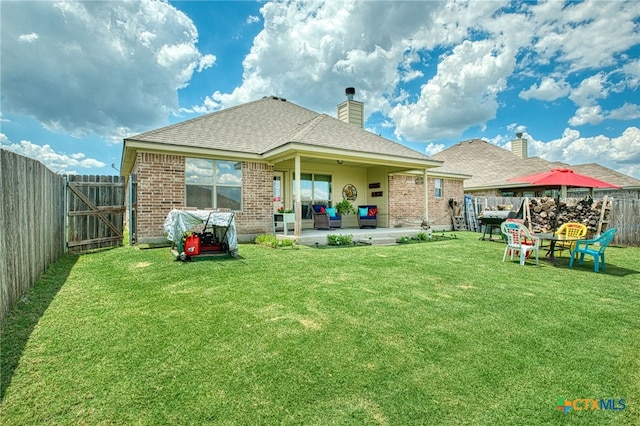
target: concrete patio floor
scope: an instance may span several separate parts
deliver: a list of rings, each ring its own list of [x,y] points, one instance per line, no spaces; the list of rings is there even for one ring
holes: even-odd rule
[[[352,235],[355,242],[376,245],[395,244],[398,239],[404,236],[415,237],[418,233],[423,232],[428,235],[430,230],[424,230],[419,227],[393,228],[378,228],[339,228],[327,230],[304,229],[298,238],[294,237],[292,230],[289,230],[285,236],[280,228],[275,234],[278,239],[295,239],[297,244],[309,246],[322,245],[328,245],[327,235]],[[451,234],[453,231],[432,230],[434,236]]]

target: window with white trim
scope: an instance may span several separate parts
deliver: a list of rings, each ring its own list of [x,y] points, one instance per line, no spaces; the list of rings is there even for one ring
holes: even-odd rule
[[[442,179],[437,178],[435,179],[434,180],[434,194],[435,198],[442,198],[443,194],[442,187]]]
[[[233,161],[193,158],[185,158],[186,206],[202,209],[219,208],[226,208],[236,211],[242,210],[242,163]]]

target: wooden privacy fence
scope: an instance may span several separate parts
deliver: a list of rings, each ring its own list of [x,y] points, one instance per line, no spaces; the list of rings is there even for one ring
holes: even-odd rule
[[[67,245],[69,252],[77,253],[102,248],[122,245],[124,224],[125,206],[125,178],[121,176],[100,176],[72,175],[67,177]]]
[[[622,199],[620,200],[614,199],[609,219],[609,227],[614,227],[619,229],[612,243],[620,245],[640,247],[640,200],[634,199]]]
[[[64,251],[64,198],[65,184],[64,177],[52,172],[39,162],[0,148],[0,306],[0,318],[4,318],[18,301],[51,263],[55,262]]]
[[[619,199],[613,198],[612,205],[607,222],[607,228],[617,228],[618,230],[612,243],[616,245],[640,247],[640,200],[636,199]],[[512,209],[517,211],[520,207],[524,198],[522,197],[471,197],[470,206],[465,205],[465,208],[473,208],[475,215],[479,214],[483,209],[492,209],[498,206],[512,206]]]
[[[61,176],[48,169],[40,162],[5,150],[0,148],[0,318],[4,318],[50,264],[56,261],[65,250],[76,253],[101,248],[122,245],[125,207],[124,176],[83,176],[77,175]]]

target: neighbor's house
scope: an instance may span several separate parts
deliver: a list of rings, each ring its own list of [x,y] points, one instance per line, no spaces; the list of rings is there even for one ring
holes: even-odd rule
[[[570,165],[560,162],[550,162],[538,157],[528,157],[527,141],[519,133],[516,139],[511,142],[511,151],[502,148],[479,139],[474,139],[460,142],[432,156],[435,159],[443,161],[447,167],[472,176],[464,182],[464,193],[468,195],[483,196],[520,196],[537,197],[551,194],[543,188],[529,186],[525,184],[509,181],[510,178],[541,173],[556,168],[569,168],[579,173],[620,186],[622,189],[594,189],[594,196],[600,197],[607,195],[619,198],[629,198],[636,199],[640,198],[640,180],[631,177],[594,163],[579,165]],[[569,196],[581,197],[587,194],[589,190],[575,188],[567,190]]]
[[[348,100],[338,105],[338,119],[305,108],[278,97],[268,97],[124,139],[121,173],[134,182],[135,218],[130,225],[138,243],[164,242],[163,223],[171,209],[206,209],[227,208],[234,211],[239,241],[252,241],[256,235],[274,232],[274,212],[280,207],[296,210],[295,235],[313,227],[311,204],[333,205],[345,198],[350,198],[353,205],[378,205],[378,227],[419,226],[426,217],[435,228],[450,229],[448,198],[462,199],[464,175],[443,167],[443,162],[363,129],[363,103],[353,100],[353,88],[348,88]],[[343,228],[357,227],[357,218],[353,215],[343,216]],[[430,173],[438,166],[439,172]]]

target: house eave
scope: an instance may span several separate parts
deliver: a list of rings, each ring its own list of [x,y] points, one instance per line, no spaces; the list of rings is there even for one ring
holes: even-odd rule
[[[168,154],[178,155],[183,156],[188,155],[206,158],[208,157],[225,160],[234,160],[262,162],[268,162],[258,154],[199,147],[192,147],[180,145],[160,144],[152,142],[139,141],[132,139],[126,139],[123,146],[123,152],[121,166],[120,168],[122,175],[126,176],[131,173],[135,160],[135,156],[137,152],[142,152]]]
[[[335,160],[339,160],[369,165],[389,166],[403,170],[426,169],[442,166],[443,162],[438,160],[428,159],[424,160],[393,155],[374,153],[364,153],[343,149],[313,146],[297,143],[290,143],[273,149],[263,154],[263,159],[272,163],[277,163],[291,159],[297,155],[304,157],[311,157],[320,159]]]
[[[449,179],[456,179],[465,180],[470,179],[473,177],[471,175],[463,174],[462,173],[446,172],[428,171],[428,176],[431,177],[439,177]]]
[[[217,149],[157,143],[132,139],[125,139],[123,146],[123,152],[120,170],[124,176],[129,175],[134,167],[136,153],[141,152],[196,156],[232,160],[263,162],[274,164],[292,159],[297,155],[301,157],[332,161],[338,160],[370,166],[386,166],[392,168],[396,171],[405,171],[430,169],[444,165],[442,161],[430,159],[419,159],[375,153],[362,153],[348,150],[325,147],[312,146],[296,143],[290,143],[279,147],[262,154],[223,150]]]

